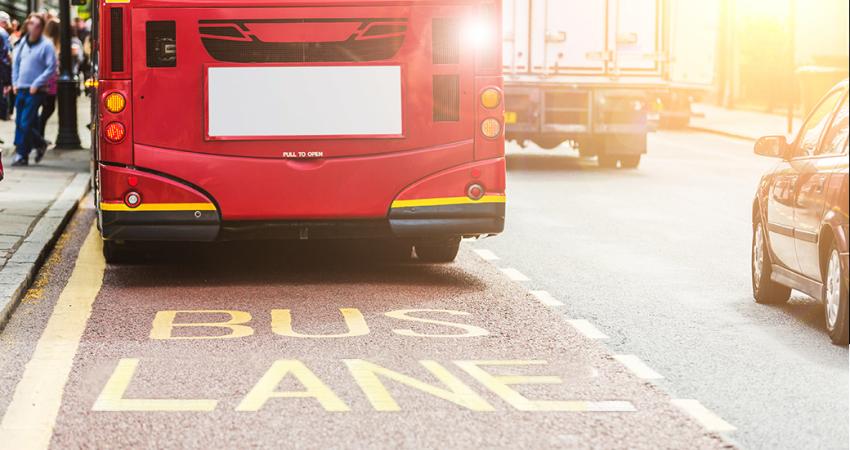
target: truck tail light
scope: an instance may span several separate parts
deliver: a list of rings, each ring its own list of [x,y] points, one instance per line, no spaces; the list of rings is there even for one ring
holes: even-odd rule
[[[118,122],[109,122],[104,129],[104,135],[106,139],[110,142],[114,144],[120,143],[125,138],[126,134],[126,127],[122,123]]]

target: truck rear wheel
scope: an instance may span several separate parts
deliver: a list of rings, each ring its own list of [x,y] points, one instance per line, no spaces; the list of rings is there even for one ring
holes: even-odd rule
[[[640,155],[630,155],[626,156],[621,156],[620,161],[621,167],[625,169],[633,169],[637,168],[640,164],[642,156]]]
[[[618,165],[619,158],[617,156],[613,155],[601,154],[603,155],[598,155],[598,162],[600,167],[611,169],[616,169]]]

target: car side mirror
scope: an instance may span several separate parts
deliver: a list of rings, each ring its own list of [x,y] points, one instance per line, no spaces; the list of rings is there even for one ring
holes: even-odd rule
[[[776,158],[784,158],[787,156],[790,145],[784,136],[768,136],[766,137],[762,137],[758,139],[755,145],[755,152],[757,155]]]

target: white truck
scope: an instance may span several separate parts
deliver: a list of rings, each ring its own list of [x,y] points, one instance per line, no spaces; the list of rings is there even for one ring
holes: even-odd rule
[[[653,128],[648,116],[657,114],[662,124],[685,125],[690,118],[690,98],[694,92],[709,89],[714,83],[720,16],[720,0],[503,0],[504,60],[507,138],[523,145],[529,140],[546,150],[570,141],[585,156],[597,156],[602,167],[636,168],[647,149],[647,133]]]

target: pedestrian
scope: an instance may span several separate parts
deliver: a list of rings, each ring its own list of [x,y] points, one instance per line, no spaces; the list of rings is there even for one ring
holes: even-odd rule
[[[9,120],[10,116],[9,96],[12,86],[11,69],[12,71],[11,50],[12,50],[9,31],[11,28],[11,19],[7,12],[0,11],[0,120],[5,121]],[[0,138],[0,144],[5,142]]]
[[[30,14],[25,26],[27,34],[15,48],[13,55],[13,67],[12,74],[13,90],[16,94],[16,131],[15,136],[16,154],[13,166],[25,166],[29,164],[29,156],[32,150],[36,150],[36,162],[40,162],[46,150],[47,145],[40,133],[38,110],[43,101],[50,77],[57,71],[56,55],[52,44],[43,35],[46,24],[45,18],[39,14]]]
[[[59,74],[57,69],[49,79],[45,91],[39,117],[39,131],[42,137],[46,137],[46,126],[47,122],[53,114],[56,108],[56,104],[58,89],[58,80]],[[56,19],[49,19],[45,27],[44,36],[52,44],[57,60],[58,60],[60,49],[60,22]],[[48,145],[51,143],[45,139]]]

